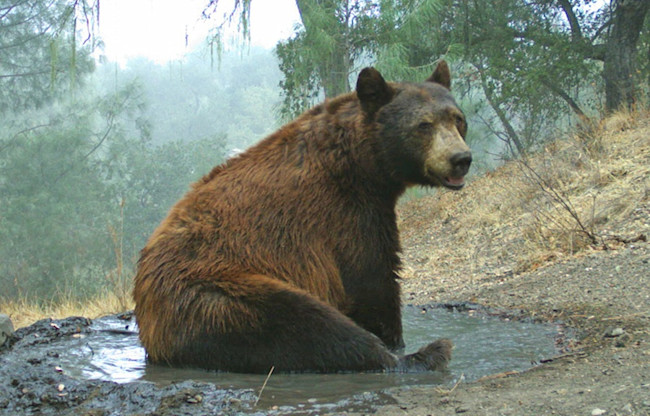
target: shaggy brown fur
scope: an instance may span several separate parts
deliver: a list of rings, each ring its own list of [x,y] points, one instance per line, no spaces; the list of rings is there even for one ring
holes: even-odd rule
[[[134,295],[140,338],[151,362],[230,371],[267,373],[272,365],[278,371],[314,371],[323,372],[383,370],[441,369],[450,358],[451,343],[442,339],[405,358],[390,352],[403,347],[398,278],[399,244],[394,207],[399,196],[411,183],[460,189],[472,158],[463,140],[466,130],[465,118],[449,93],[449,69],[443,61],[428,81],[420,84],[386,83],[377,71],[369,67],[360,73],[356,92],[334,98],[316,106],[242,154],[213,169],[176,204],[142,250],[135,279]]]

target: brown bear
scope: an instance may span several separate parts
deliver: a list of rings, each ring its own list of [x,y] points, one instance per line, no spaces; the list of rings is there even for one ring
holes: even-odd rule
[[[376,69],[366,68],[359,74],[355,92],[339,96],[314,107],[251,148],[214,169],[191,187],[151,236],[139,259],[133,295],[140,338],[150,362],[236,372],[265,373],[271,370],[289,372],[400,371],[443,369],[450,358],[451,342],[441,339],[405,357],[397,353],[403,346],[398,277],[400,248],[395,210],[397,200],[407,187],[415,184],[460,189],[471,162],[471,154],[464,140],[467,127],[464,115],[450,94],[450,70],[444,60],[424,83],[387,83]]]

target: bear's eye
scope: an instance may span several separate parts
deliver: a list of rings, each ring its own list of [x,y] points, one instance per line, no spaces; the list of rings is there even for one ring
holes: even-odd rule
[[[434,127],[433,123],[427,122],[423,122],[418,125],[418,130],[422,131],[423,132],[430,132]]]
[[[455,123],[458,129],[461,130],[464,126],[465,121],[463,117],[460,115],[456,115],[455,118]]]

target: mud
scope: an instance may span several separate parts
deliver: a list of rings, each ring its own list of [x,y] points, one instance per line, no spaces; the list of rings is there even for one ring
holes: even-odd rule
[[[81,379],[69,376],[58,364],[58,353],[54,352],[43,355],[31,355],[29,351],[36,345],[51,344],[68,337],[78,337],[90,333],[91,321],[80,316],[55,321],[42,320],[28,327],[17,330],[0,352],[0,415],[88,415],[99,416],[141,414],[170,415],[193,415],[209,413],[237,413],[252,409],[257,396],[251,391],[232,391],[219,389],[209,383],[181,382],[162,387],[146,382],[136,382],[121,384],[114,382]]]
[[[260,397],[260,390],[265,377],[221,374],[189,369],[173,369],[147,365],[144,360],[144,352],[138,344],[131,313],[92,320],[81,317],[73,317],[61,320],[42,320],[28,327],[19,329],[0,350],[0,415],[193,415],[216,414],[276,414],[373,413],[382,408],[390,409],[398,404],[391,391],[407,386],[428,386],[447,389],[460,380],[470,381],[500,370],[522,370],[539,365],[543,358],[563,353],[571,340],[571,333],[565,326],[558,324],[535,327],[534,320],[517,311],[506,311],[463,302],[457,302],[443,305],[411,306],[405,308],[405,316],[411,326],[409,336],[412,343],[420,325],[422,335],[428,337],[431,323],[440,321],[434,314],[452,315],[442,309],[451,310],[476,337],[481,336],[473,326],[483,327],[484,338],[502,339],[485,357],[469,355],[460,350],[456,366],[445,374],[395,375],[377,374],[320,375],[275,375]],[[540,330],[537,340],[504,355],[524,354],[524,359],[505,357],[500,362],[496,357],[499,349],[506,351],[510,344],[519,342],[508,330],[517,322],[524,338]],[[446,330],[462,332],[462,327],[454,326]],[[548,344],[539,349],[535,344]]]

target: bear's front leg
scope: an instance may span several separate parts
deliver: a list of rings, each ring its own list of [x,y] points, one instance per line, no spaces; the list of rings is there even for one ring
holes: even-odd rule
[[[400,352],[405,347],[402,332],[400,288],[394,272],[391,277],[370,287],[365,287],[363,291],[357,291],[352,302],[353,306],[347,315],[360,326],[379,337],[386,346],[393,352]]]

